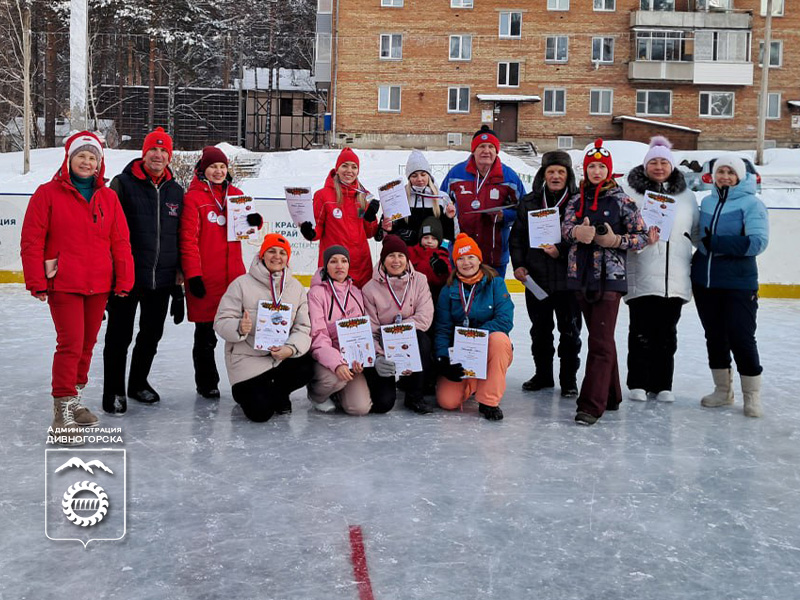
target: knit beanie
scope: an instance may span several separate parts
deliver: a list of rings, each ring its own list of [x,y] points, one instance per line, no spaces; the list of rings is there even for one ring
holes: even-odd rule
[[[498,153],[500,150],[500,142],[494,131],[490,129],[487,125],[483,125],[480,130],[473,135],[471,146],[471,152],[475,152],[476,148],[483,143],[493,143]]]
[[[198,163],[197,170],[198,174],[204,174],[206,169],[211,165],[217,163],[224,163],[227,167],[229,164],[228,159],[224,152],[215,146],[207,146],[203,148],[201,157]]]
[[[339,171],[338,170],[343,163],[348,162],[354,162],[360,169],[360,162],[358,157],[353,150],[349,147],[343,148],[338,157],[336,163],[335,170]]]
[[[259,252],[259,258],[263,258],[263,256],[268,249],[276,246],[284,249],[287,254],[287,260],[291,258],[291,246],[283,235],[275,233],[270,233],[265,236]]]
[[[662,136],[656,136],[651,138],[650,143],[650,147],[643,160],[642,164],[646,167],[651,160],[658,158],[663,158],[669,162],[673,169],[675,168],[675,159],[671,151],[672,143],[666,138]]]
[[[163,128],[157,127],[154,131],[148,134],[145,138],[142,149],[142,157],[146,154],[149,149],[156,147],[164,147],[167,151],[169,160],[171,160],[173,152],[173,141],[169,134],[166,133]]]
[[[404,254],[408,260],[409,257],[407,244],[398,236],[389,234],[384,238],[380,255],[380,264],[382,265],[389,254],[397,252]]]
[[[715,161],[713,169],[714,169],[714,180],[716,183],[716,174],[719,168],[723,166],[726,166],[732,169],[736,174],[740,182],[745,180],[747,174],[746,167],[742,159],[737,155],[729,153],[721,156]]]
[[[88,151],[93,153],[98,160],[98,164],[102,162],[103,158],[103,151],[101,142],[96,136],[88,131],[83,131],[72,136],[65,142],[65,152],[69,161],[74,155],[82,151]]]
[[[431,166],[423,154],[423,153],[418,150],[413,150],[408,159],[406,165],[405,173],[407,180],[414,172],[422,171],[427,172],[432,182],[433,181],[433,177],[431,173]]]
[[[325,249],[323,253],[323,264],[325,268],[333,256],[338,255],[344,255],[347,259],[349,263],[350,260],[350,254],[347,248],[343,246],[339,245],[332,245]]]
[[[423,220],[423,221],[419,231],[419,239],[426,235],[431,235],[435,237],[441,246],[443,239],[443,230],[441,222],[439,219],[433,216],[430,216]]]
[[[460,233],[456,238],[453,247],[453,259],[454,261],[461,257],[469,255],[476,255],[482,263],[482,253],[477,243],[465,233]]]
[[[542,156],[542,160],[541,164],[542,174],[549,166],[561,166],[569,170],[573,167],[572,159],[568,153],[560,150],[546,152]]]

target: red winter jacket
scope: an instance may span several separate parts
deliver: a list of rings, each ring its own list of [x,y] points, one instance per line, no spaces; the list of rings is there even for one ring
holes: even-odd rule
[[[378,229],[378,221],[370,223],[361,218],[362,210],[356,198],[356,191],[342,185],[342,205],[338,206],[333,178],[336,171],[332,170],[326,180],[325,186],[314,194],[313,205],[316,224],[316,240],[320,241],[318,266],[322,267],[324,250],[333,245],[341,245],[347,248],[350,254],[350,267],[349,274],[358,288],[362,288],[372,277],[372,258],[369,245],[367,240],[373,238]],[[361,187],[357,181],[354,187]]]
[[[26,287],[33,294],[44,290],[89,295],[111,292],[130,292],[134,284],[134,267],[127,223],[116,193],[106,186],[103,178],[105,163],[101,162],[100,170],[95,179],[95,190],[89,203],[70,181],[68,158],[65,151],[64,162],[51,181],[39,186],[31,198],[26,211],[21,234],[21,255]],[[56,275],[52,278],[46,279],[44,260],[58,259]]]
[[[206,296],[197,299],[187,288],[186,296],[189,322],[213,322],[221,299],[232,281],[246,272],[243,261],[240,241],[227,242],[227,225],[218,225],[217,216],[226,214],[225,195],[222,186],[214,185],[212,193],[212,184],[195,176],[184,198],[180,224],[179,243],[182,269],[186,280],[200,275],[206,289]],[[227,196],[243,195],[242,191],[227,183]]]
[[[426,248],[418,245],[408,247],[410,261],[416,271],[422,274],[427,278],[434,302],[438,299],[439,293],[446,283],[452,268],[448,251],[443,248]],[[444,260],[448,267],[448,272],[442,275],[437,275],[430,264],[430,260],[434,254]]]

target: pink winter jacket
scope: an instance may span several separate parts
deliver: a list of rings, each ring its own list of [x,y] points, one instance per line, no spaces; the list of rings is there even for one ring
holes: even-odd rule
[[[399,277],[388,277],[389,281],[398,300],[402,300],[404,290],[410,278],[411,282],[400,312],[403,322],[414,322],[418,331],[427,331],[432,324],[434,316],[434,306],[427,278],[422,274],[416,271],[409,262],[408,272]],[[387,286],[387,275],[378,263],[374,268],[372,279],[362,288],[366,312],[370,318],[377,352],[383,354],[381,342],[380,326],[394,323],[399,309]]]
[[[350,295],[343,314],[333,297],[330,284],[322,279],[322,269],[319,269],[312,278],[308,298],[309,313],[311,324],[311,349],[313,358],[323,366],[334,372],[338,366],[346,363],[340,352],[336,323],[339,319],[361,316],[365,315],[362,293],[351,280],[342,284],[331,280],[336,289],[339,300],[343,301],[348,286],[348,282],[352,283]]]

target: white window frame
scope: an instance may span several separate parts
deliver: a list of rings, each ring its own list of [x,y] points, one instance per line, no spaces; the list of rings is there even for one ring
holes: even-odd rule
[[[699,96],[698,113],[700,118],[719,119],[730,119],[735,117],[735,93],[730,91],[700,91]],[[730,105],[731,114],[720,114],[716,115],[711,113],[705,114],[702,112],[703,98],[704,96],[708,97],[708,109],[710,112],[712,106],[711,97],[713,95],[721,95],[730,96],[731,100]]]
[[[613,100],[614,92],[613,88],[594,88],[590,90],[590,100],[589,115],[611,115],[613,112]],[[599,94],[598,103],[598,111],[592,111],[592,95]],[[602,110],[603,104],[603,95],[608,93],[608,111],[606,112]]]
[[[771,46],[778,46],[778,59],[776,64],[772,64],[772,53],[770,48],[770,69],[781,68],[783,65],[783,40],[771,40]],[[763,64],[764,40],[760,40],[759,44],[758,65],[763,68]]]
[[[329,33],[316,33],[315,56],[315,62],[324,63],[330,63],[332,55],[332,35]]]
[[[318,0],[317,5],[317,14],[332,14],[332,10],[333,0]]]
[[[451,8],[469,9],[473,9],[473,0],[451,0],[450,4]]]
[[[520,39],[521,37],[523,14],[521,11],[502,11],[499,13],[498,34],[500,39]],[[514,15],[519,15],[519,32],[515,35],[513,32],[513,25]],[[507,20],[507,31],[504,31],[503,25],[504,15]]]
[[[379,57],[381,60],[394,61],[402,60],[403,36],[401,33],[386,33],[380,34],[379,43]],[[399,48],[399,56],[394,56],[392,55],[395,48],[394,41],[399,39],[399,45],[396,47]],[[384,56],[384,40],[388,40],[388,55]]]
[[[592,38],[592,45],[591,54],[593,63],[596,62],[602,64],[611,64],[614,62],[615,46],[615,38],[611,36],[597,36]],[[600,52],[602,57],[605,40],[611,40],[611,54],[610,58],[605,58],[595,59],[595,42],[599,40],[600,42]]]
[[[654,90],[647,89],[645,90],[636,90],[636,115],[643,116],[651,116],[668,117],[672,116],[673,98],[673,94],[671,90],[654,89]],[[666,93],[669,97],[669,109],[668,113],[655,113],[647,112],[647,104],[649,104],[649,95],[653,93]],[[646,94],[646,112],[639,112],[639,94],[643,94]]]
[[[640,10],[646,11],[671,12],[675,12],[675,0],[640,0]],[[662,1],[671,2],[671,7],[666,9],[655,9],[655,3]]]
[[[498,63],[496,83],[497,83],[497,87],[502,87],[517,88],[520,86],[521,74],[521,63],[517,61],[499,61]],[[510,84],[511,76],[511,65],[517,64],[517,84]],[[506,84],[500,84],[500,74],[505,66]]]
[[[616,0],[593,0],[593,10],[596,12],[614,12],[616,9]],[[607,8],[606,6],[610,2],[612,8]],[[598,4],[603,5],[598,8]]]
[[[472,57],[472,34],[455,34],[449,36],[449,42],[448,53],[450,61],[471,61]],[[454,38],[459,38],[459,57],[454,57],[452,53],[452,46]],[[466,56],[464,50],[465,45],[464,43],[465,39],[469,41],[469,50]]]
[[[769,120],[779,120],[781,117],[781,106],[782,94],[779,92],[768,92],[767,112],[766,119]],[[778,110],[776,115],[774,110],[771,113],[770,106],[771,108],[770,98],[776,98],[775,107]]]
[[[567,92],[566,88],[544,88],[543,93],[543,115],[548,116],[561,116],[566,115],[567,104],[566,97]],[[561,112],[555,108],[557,101],[558,94],[563,95],[563,109]],[[553,93],[552,100],[553,107],[548,108],[548,95]]]
[[[547,0],[547,11],[568,11],[570,7],[570,0]]]
[[[550,35],[546,37],[545,44],[545,62],[548,63],[561,63],[559,64],[567,63],[569,59],[569,36],[563,35]],[[559,40],[564,40],[565,44],[565,56],[562,60],[558,58]],[[554,49],[554,58],[548,58],[549,43],[551,39],[555,40]]]
[[[773,17],[780,17],[784,16],[785,0],[773,0]],[[767,0],[761,0],[760,16],[765,17],[766,15]]]
[[[401,8],[404,4],[404,0],[381,0],[380,7]]]
[[[557,137],[557,148],[560,150],[569,150],[574,148],[574,140],[573,136],[561,136],[561,135]]]
[[[451,114],[466,114],[470,112],[470,87],[466,86],[452,86],[448,88],[447,112]],[[456,109],[451,108],[451,93],[455,90],[456,92]],[[466,109],[462,110],[457,107],[461,104],[461,100],[466,96]]]
[[[402,86],[398,85],[390,85],[382,85],[378,87],[378,112],[385,113],[398,113],[401,111],[402,97]],[[397,107],[392,109],[391,94],[393,89],[398,89],[397,100]],[[381,106],[381,99],[382,92],[386,94],[387,105],[384,107]]]

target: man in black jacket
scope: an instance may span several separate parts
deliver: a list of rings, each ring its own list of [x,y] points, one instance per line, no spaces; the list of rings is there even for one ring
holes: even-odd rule
[[[523,197],[518,207],[518,214],[510,235],[510,251],[515,278],[524,283],[528,274],[549,296],[540,301],[527,288],[525,294],[527,310],[532,323],[530,330],[535,371],[535,375],[521,386],[528,392],[554,387],[553,367],[554,347],[554,313],[560,335],[558,349],[560,361],[560,378],[561,396],[576,397],[578,393],[576,376],[580,363],[580,348],[581,314],[574,292],[568,291],[566,285],[568,244],[561,243],[541,248],[530,248],[528,211],[557,207],[562,220],[568,200],[577,190],[570,156],[561,150],[543,154],[542,164],[534,179],[532,191]]]
[[[123,414],[127,409],[125,378],[128,348],[132,340],[137,306],[140,310],[139,329],[132,355],[127,390],[127,395],[137,401],[153,405],[161,399],[147,381],[163,330],[171,292],[181,277],[178,244],[178,228],[184,193],[182,188],[174,179],[168,166],[172,156],[172,138],[160,127],[147,135],[143,145],[142,158],[133,160],[111,183],[110,187],[116,191],[128,223],[135,268],[135,287],[127,298],[114,297],[109,300],[108,311],[109,315],[105,339],[103,409],[110,414]]]

